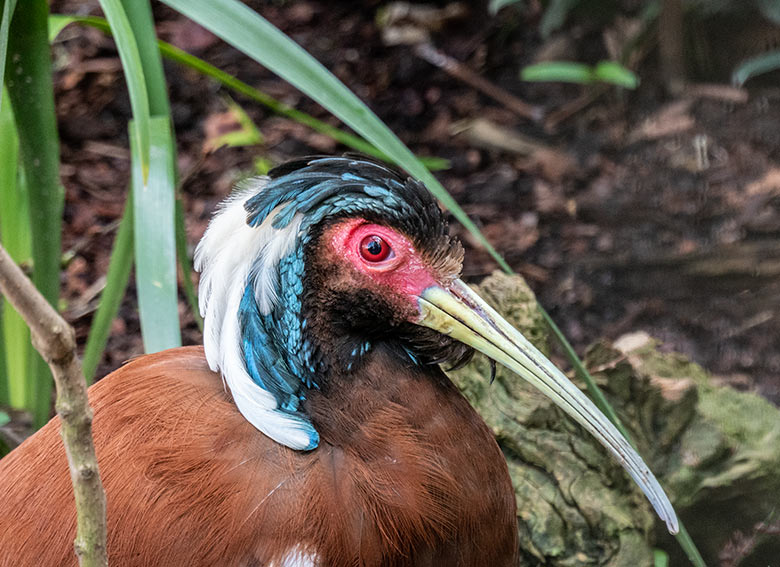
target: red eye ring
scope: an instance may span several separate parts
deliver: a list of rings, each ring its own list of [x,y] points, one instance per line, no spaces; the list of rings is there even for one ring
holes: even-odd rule
[[[388,243],[381,237],[377,235],[370,235],[363,238],[360,244],[360,253],[363,259],[370,262],[380,262],[385,260],[391,255],[392,250]]]

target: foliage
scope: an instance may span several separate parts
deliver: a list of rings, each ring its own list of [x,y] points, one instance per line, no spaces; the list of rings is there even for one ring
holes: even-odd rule
[[[561,61],[550,61],[527,66],[521,72],[521,78],[526,81],[555,81],[584,84],[601,83],[606,83],[634,90],[639,84],[639,78],[630,70],[614,61],[601,61],[593,67],[582,63]]]
[[[8,141],[10,153],[18,151],[21,166],[15,176],[13,171],[17,166],[6,153],[1,165],[5,171],[1,175],[10,182],[9,192],[13,191],[14,177],[16,177],[16,205],[5,199],[5,205],[14,207],[0,212],[0,222],[10,223],[25,210],[29,213],[22,219],[15,219],[20,232],[16,234],[19,246],[28,238],[33,281],[49,302],[56,306],[59,289],[60,251],[60,231],[65,193],[59,183],[59,145],[54,107],[49,45],[47,39],[47,4],[45,0],[28,0],[18,3],[9,0],[3,4],[3,20],[0,24],[0,54],[7,47],[4,65],[4,82],[8,94],[6,103],[13,109],[13,121],[4,120],[0,136]],[[35,425],[39,427],[48,420],[51,408],[52,381],[46,365],[33,349],[17,349],[19,325],[11,325],[17,330],[4,336],[3,357],[6,363],[0,370],[0,379],[8,386],[0,391],[14,390],[19,392],[15,402],[32,413]],[[11,308],[4,310],[13,319]],[[21,248],[16,249],[17,254],[25,254]],[[6,333],[10,330],[6,321],[4,325]],[[19,143],[14,142],[14,129]]]
[[[741,63],[734,71],[732,75],[732,83],[738,86],[742,86],[750,79],[756,76],[780,69],[780,50],[774,50],[749,59]]]
[[[523,0],[490,0],[488,7],[488,10],[490,14],[494,15],[504,7],[516,4],[523,2]]]
[[[539,25],[539,33],[544,38],[548,37],[563,26],[571,11],[579,5],[583,0],[548,0]],[[488,7],[488,11],[494,15],[503,8],[507,6],[526,3],[521,0],[490,0]]]

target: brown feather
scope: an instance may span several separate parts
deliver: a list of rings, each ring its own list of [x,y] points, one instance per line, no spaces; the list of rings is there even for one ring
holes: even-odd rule
[[[516,545],[515,504],[505,462],[487,427],[437,367],[420,370],[379,349],[366,363],[359,375],[332,382],[327,396],[313,392],[305,403],[322,437],[319,449],[306,453],[293,451],[270,440],[245,421],[224,391],[220,377],[209,370],[200,347],[187,347],[138,358],[90,388],[96,447],[107,496],[110,564],[120,566],[272,565],[293,549],[317,553],[319,566],[461,565],[490,566],[514,565]],[[76,518],[67,467],[56,418],[0,462],[0,566],[38,565],[68,566],[77,564],[72,549]]]

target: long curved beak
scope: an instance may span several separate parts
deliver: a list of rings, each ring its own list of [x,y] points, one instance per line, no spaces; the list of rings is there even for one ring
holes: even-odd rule
[[[510,369],[540,390],[580,424],[611,452],[642,490],[671,533],[677,533],[679,529],[676,514],[667,496],[646,464],[614,426],[580,390],[518,331],[514,328],[461,280],[457,280],[447,289],[437,286],[428,287],[419,296],[420,319],[417,324],[431,328],[470,346]]]

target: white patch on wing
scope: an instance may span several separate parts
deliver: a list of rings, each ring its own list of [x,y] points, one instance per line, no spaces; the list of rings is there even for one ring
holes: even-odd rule
[[[280,562],[274,562],[269,565],[269,567],[318,567],[318,554],[306,552],[299,547],[301,546],[296,546],[290,550],[282,557]]]
[[[247,213],[244,208],[244,202],[264,189],[268,178],[260,178],[242,190],[237,191],[221,204],[196,249],[194,260],[195,269],[202,273],[199,288],[199,307],[204,320],[204,349],[210,368],[214,371],[220,371],[240,412],[255,427],[278,442],[295,449],[305,449],[310,443],[309,433],[302,427],[301,422],[276,411],[277,403],[273,395],[259,387],[247,373],[242,350],[238,311],[250,272],[254,267],[257,284],[255,293],[261,313],[268,314],[277,300],[275,287],[279,260],[291,251],[299,231],[302,218],[299,214],[283,229],[275,229],[270,225],[280,206],[271,212],[261,225],[253,228],[246,223]]]

